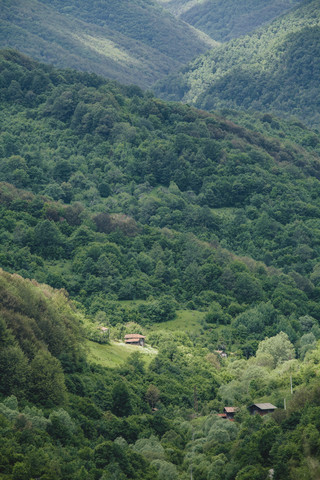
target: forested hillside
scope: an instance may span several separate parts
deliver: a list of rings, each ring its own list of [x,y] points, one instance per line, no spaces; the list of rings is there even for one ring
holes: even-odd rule
[[[230,323],[233,315],[271,299],[274,310],[269,320],[264,319],[265,329],[272,321],[276,334],[278,327],[298,338],[299,329],[292,314],[300,316],[308,313],[319,319],[318,294],[320,253],[319,240],[319,137],[298,124],[281,122],[269,115],[242,120],[248,127],[239,126],[229,120],[179,104],[166,104],[134,87],[123,87],[95,76],[68,71],[59,71],[38,64],[9,50],[2,53],[1,71],[2,127],[1,200],[3,212],[0,266],[6,269],[68,291],[71,296],[82,303],[92,315],[100,311],[107,311],[113,324],[118,322],[122,311],[114,300],[145,300],[145,306],[127,308],[127,315],[132,321],[141,316],[146,324],[156,318],[169,319],[177,308],[212,309],[212,322]],[[249,341],[264,337],[264,328],[250,330]],[[253,257],[242,261],[234,255]],[[277,321],[285,315],[280,327]]]
[[[38,60],[57,65],[95,73],[117,79],[126,84],[135,83],[145,88],[169,73],[175,71],[183,65],[215,44],[208,36],[167,13],[154,2],[146,0],[127,1],[74,1],[18,0],[8,1],[2,0],[0,11],[0,47],[14,47]]]
[[[261,25],[271,21],[300,3],[300,0],[213,0],[158,0],[158,2],[175,15],[189,24],[204,32],[216,40],[223,42],[249,33]]]
[[[78,480],[132,479],[187,480],[191,472],[196,480],[216,479],[265,480],[270,471],[277,480],[299,479],[316,480],[319,475],[319,348],[309,340],[313,333],[306,333],[297,351],[284,333],[260,342],[256,355],[247,360],[235,356],[223,361],[208,348],[183,332],[161,332],[149,334],[150,340],[159,347],[159,354],[147,365],[137,350],[117,369],[104,368],[88,362],[83,347],[83,317],[61,291],[0,271],[1,298],[0,343],[0,473],[3,479]],[[258,415],[250,416],[246,406],[257,400],[272,401],[278,407],[273,414],[263,418]],[[233,422],[218,416],[226,404],[236,406],[238,410]],[[306,332],[311,326],[306,320],[302,325]],[[290,394],[290,378],[294,392]],[[288,408],[283,409],[283,398]]]
[[[268,114],[244,114],[228,111],[224,117],[177,103],[166,103],[134,86],[123,86],[94,75],[42,65],[12,50],[1,51],[0,72],[1,131],[0,140],[0,326],[0,475],[6,480],[96,480],[127,479],[188,480],[192,471],[194,480],[264,480],[273,470],[274,480],[316,480],[319,476],[319,369],[320,311],[319,307],[320,257],[319,241],[320,137],[296,121],[286,122]],[[153,348],[151,355],[127,354],[111,368],[106,360],[128,333],[142,333]],[[254,402],[272,402],[277,409],[271,416],[251,416],[246,408]],[[238,407],[234,423],[218,416],[226,405]]]
[[[165,80],[156,88],[156,92],[167,99],[180,100],[208,110],[226,107],[264,111],[271,111],[283,117],[295,116],[311,126],[318,128],[320,123],[318,85],[317,80],[319,76],[319,55],[320,7],[318,1],[313,0],[307,2],[267,26],[248,36],[233,40],[201,56],[187,67]]]

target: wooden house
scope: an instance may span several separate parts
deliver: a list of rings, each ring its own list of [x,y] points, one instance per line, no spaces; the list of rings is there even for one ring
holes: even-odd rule
[[[238,409],[237,407],[224,407],[224,411],[225,417],[226,418],[233,421],[235,413],[239,410]]]
[[[145,340],[145,336],[138,334],[129,334],[125,335],[125,343],[128,344],[140,346],[143,346],[144,348]]]
[[[257,403],[248,407],[251,414],[258,414],[262,416],[266,415],[266,414],[274,412],[277,407],[273,405],[270,403]]]

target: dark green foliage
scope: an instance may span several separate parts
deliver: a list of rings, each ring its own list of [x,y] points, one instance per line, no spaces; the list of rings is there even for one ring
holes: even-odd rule
[[[66,388],[64,382],[64,377],[62,368],[60,362],[49,354],[44,352],[38,353],[30,363],[30,394],[31,400],[35,403],[50,407],[63,404],[66,398]]]
[[[245,355],[254,353],[254,336],[276,335],[282,330],[296,343],[301,335],[296,319],[309,313],[318,323],[320,312],[317,303],[318,265],[320,256],[317,218],[319,211],[319,137],[296,122],[286,123],[268,114],[252,116],[226,112],[228,119],[177,104],[166,104],[139,90],[120,86],[89,75],[42,66],[12,51],[4,51],[2,55],[2,67],[8,80],[1,90],[3,107],[1,143],[0,190],[1,221],[0,264],[6,269],[68,291],[72,298],[80,301],[90,316],[104,310],[111,325],[134,321],[145,325],[173,319],[176,310],[185,306],[209,312],[204,327],[230,326],[235,335],[232,341],[243,345]],[[65,370],[72,371],[72,335],[65,335],[65,327],[60,324],[53,331],[51,310],[42,311],[42,302],[36,298],[13,306],[14,314],[6,312],[25,353],[31,360],[34,354],[34,345],[41,346],[44,339],[50,353],[61,360]],[[21,87],[22,96],[18,103],[8,97],[9,80],[14,77]],[[239,261],[227,253],[224,248],[283,270],[283,274],[248,259]],[[266,321],[256,305],[271,302],[276,314]],[[28,98],[29,88],[38,77],[45,79],[40,95]],[[23,317],[30,307],[35,317],[31,324]],[[141,304],[126,306],[116,301],[143,300]],[[235,317],[245,311],[249,314],[240,320]],[[23,335],[27,328],[33,333]]]
[[[125,382],[120,381],[114,384],[112,391],[112,404],[111,409],[114,414],[120,417],[127,416],[132,412],[132,409],[129,392]]]
[[[54,411],[50,414],[49,419],[50,423],[48,427],[48,431],[52,437],[59,440],[64,444],[69,443],[76,431],[76,427],[69,414],[63,409],[58,410]]]
[[[319,351],[316,341],[320,338],[319,281],[319,136],[296,122],[285,122],[267,114],[253,116],[228,111],[225,118],[177,104],[166,104],[134,88],[121,87],[93,76],[41,66],[8,50],[2,54],[2,72],[7,81],[1,89],[0,236],[0,264],[15,275],[0,271],[0,475],[10,478],[55,480],[158,479],[190,477],[191,466],[195,479],[265,478],[272,467],[278,480],[319,478]],[[82,336],[86,330],[94,337],[102,325],[109,326],[112,338],[122,338],[126,331],[146,332],[152,358],[136,353],[113,370],[90,363],[82,351]],[[245,406],[255,402],[273,401],[278,408],[273,415],[263,418],[249,415]],[[239,406],[234,423],[215,415],[227,405]],[[106,356],[110,345],[97,345]],[[284,396],[289,401],[286,412],[282,408]],[[183,328],[188,315],[192,327]],[[27,94],[32,84],[38,93]],[[291,377],[295,394],[289,393]]]
[[[1,374],[0,391],[2,395],[8,395],[13,394],[26,395],[28,387],[28,383],[29,369],[28,362],[26,357],[18,346],[2,346],[0,350],[0,370]]]
[[[167,79],[156,88],[157,93],[168,99],[182,100],[208,110],[224,108],[247,110],[271,111],[284,117],[295,116],[317,129],[319,125],[319,101],[317,93],[317,79],[319,75],[319,3],[315,0],[306,2],[271,24],[246,37],[231,41],[200,57],[180,72]],[[245,4],[249,9],[249,2]]]

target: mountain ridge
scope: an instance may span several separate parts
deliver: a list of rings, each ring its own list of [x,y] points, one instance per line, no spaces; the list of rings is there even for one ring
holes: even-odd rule
[[[19,49],[39,60],[65,67],[76,68],[86,71],[91,71],[102,75],[120,80],[124,83],[137,83],[145,88],[150,86],[160,77],[168,73],[215,44],[212,40],[185,23],[177,20],[151,2],[140,1],[141,6],[134,5],[130,8],[132,28],[125,35],[122,26],[114,22],[113,28],[107,20],[99,21],[99,15],[106,14],[106,8],[102,12],[92,4],[89,12],[84,14],[82,19],[78,9],[72,14],[71,1],[69,11],[64,1],[60,12],[52,3],[30,0],[26,2],[16,0],[9,5],[4,4],[0,14],[1,29],[0,45]],[[163,29],[151,27],[157,21],[162,25]],[[117,2],[114,8],[123,12]],[[126,18],[120,17],[119,22],[125,22]],[[105,6],[111,8],[107,1]],[[147,8],[142,8],[146,4]]]
[[[283,14],[301,2],[300,0],[286,1],[282,1],[276,0],[271,2],[266,0],[254,1],[242,0],[235,2],[232,0],[202,0],[201,2],[192,0],[188,1],[182,0],[158,0],[165,8],[169,10],[178,17],[195,26],[209,35],[217,41],[225,42],[233,38],[245,35],[256,29],[262,25],[269,23],[275,18]]]
[[[281,116],[297,115],[301,120],[315,127],[319,126],[318,104],[316,86],[319,30],[319,2],[308,1],[269,25],[248,36],[233,40],[198,58],[187,67],[160,83],[155,90],[157,94],[171,100],[181,100],[209,110],[222,108],[247,109],[266,111],[270,110]]]

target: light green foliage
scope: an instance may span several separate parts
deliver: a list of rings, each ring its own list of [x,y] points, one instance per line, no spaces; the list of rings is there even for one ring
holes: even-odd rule
[[[137,348],[139,348],[140,353],[143,355],[143,359],[146,364],[149,364],[154,356],[157,354],[157,350],[154,348],[140,348],[133,345],[124,345],[123,343],[111,342],[107,345],[103,344],[98,344],[95,342],[88,341],[86,344],[88,349],[88,357],[92,363],[98,364],[107,367],[114,368],[119,366],[125,362],[130,356],[137,351]]]
[[[152,332],[159,330],[163,330],[163,326],[165,325],[165,330],[173,332],[179,332],[183,331],[189,334],[193,333],[196,334],[199,332],[199,324],[201,324],[206,313],[196,310],[178,310],[176,313],[176,319],[168,321],[163,325],[161,324],[157,325],[157,324],[152,325]]]
[[[152,461],[151,464],[152,465],[156,468],[158,472],[158,476],[159,480],[166,480],[170,478],[170,480],[176,480],[179,478],[178,473],[176,466],[171,463],[168,462],[163,460],[158,459]]]
[[[233,405],[234,404],[238,404],[243,402],[246,403],[251,400],[248,394],[248,383],[242,382],[233,379],[230,383],[221,386],[219,390],[219,394],[223,402]]]
[[[179,330],[174,331],[160,330],[159,329],[155,332],[151,331],[149,336],[151,344],[156,346],[164,348],[168,345],[174,344],[176,348],[177,345],[191,346],[191,342],[189,337],[187,333]]]
[[[0,405],[0,413],[5,417],[12,422],[15,422],[16,426],[20,423],[29,426],[26,428],[33,428],[39,430],[46,430],[50,422],[43,414],[42,410],[39,409],[34,406],[30,407],[28,406],[21,410],[19,408],[17,398],[14,396],[10,396],[5,399]]]
[[[156,460],[154,459],[164,460],[165,456],[165,450],[155,436],[152,436],[148,439],[142,439],[138,440],[134,445],[133,449],[139,453],[143,455],[150,460]]]
[[[316,347],[316,339],[315,335],[311,332],[310,333],[304,334],[300,339],[300,345],[299,354],[301,358],[304,358],[307,352],[310,351],[314,350]]]
[[[50,424],[49,427],[49,431],[52,436],[58,439],[64,443],[68,441],[76,431],[75,423],[72,420],[69,414],[64,409],[60,409],[52,412],[49,417]]]
[[[227,457],[223,454],[219,454],[211,459],[211,464],[209,468],[208,469],[208,480],[213,480],[217,479],[218,480],[222,480],[223,471],[226,463],[227,463]]]
[[[274,366],[278,366],[282,363],[295,357],[294,347],[289,340],[288,336],[285,333],[281,332],[279,334],[273,337],[267,339],[260,342],[258,347],[257,354],[264,353],[270,354],[273,358]]]
[[[31,423],[34,428],[39,429],[45,430],[47,427],[49,423],[48,419],[44,417],[42,410],[37,408],[34,406],[30,407],[27,406],[23,409],[23,413]]]
[[[15,480],[27,480],[30,478],[29,474],[30,474],[28,466],[25,463],[21,462],[16,462],[16,464],[14,466],[12,473],[12,478]]]
[[[203,431],[208,441],[213,441],[219,443],[227,443],[235,439],[237,434],[238,428],[236,424],[225,420],[220,418],[216,416],[211,416],[206,419],[203,426]]]
[[[264,468],[260,466],[245,466],[238,474],[237,473],[236,480],[265,480],[266,476],[268,473],[267,469]]]

